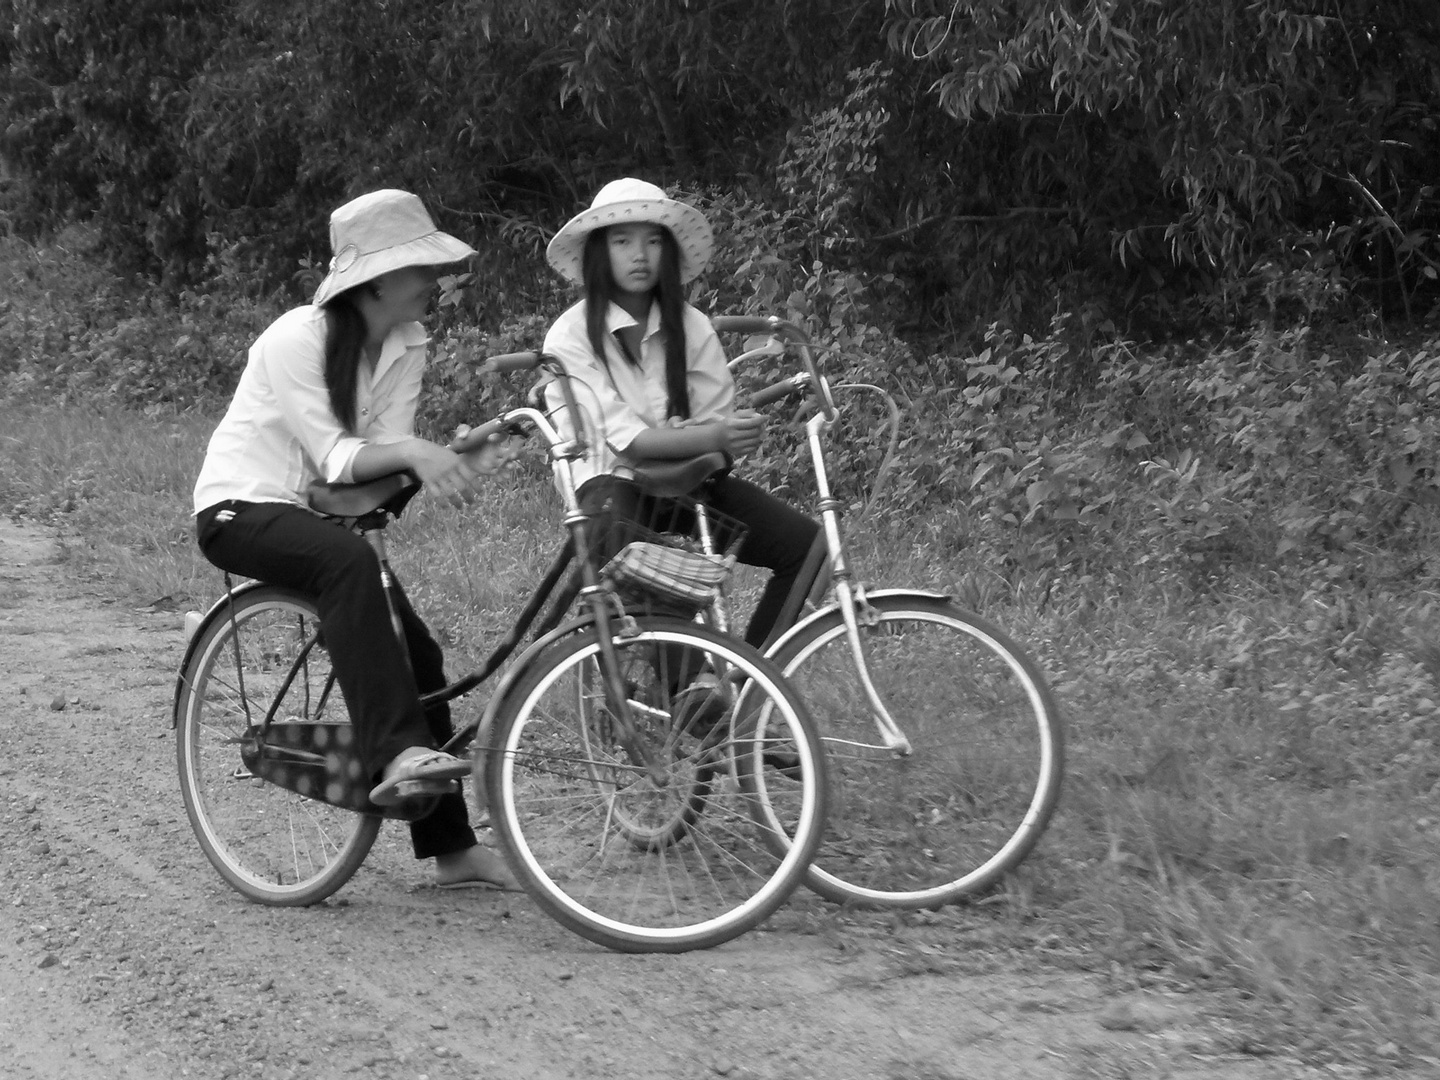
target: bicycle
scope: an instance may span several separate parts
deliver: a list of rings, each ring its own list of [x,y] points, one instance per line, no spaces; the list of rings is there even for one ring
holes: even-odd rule
[[[796,357],[802,370],[758,390],[749,401],[753,408],[800,396],[815,408],[804,427],[816,483],[815,509],[823,525],[810,566],[794,589],[765,654],[775,661],[819,721],[830,770],[831,798],[828,832],[806,875],[809,886],[831,901],[908,910],[934,907],[986,892],[1032,852],[1056,808],[1062,782],[1064,738],[1056,703],[1037,664],[999,629],[940,594],[906,589],[869,589],[854,578],[827,467],[825,438],[839,415],[834,392],[833,388],[818,369],[809,338],[795,325],[769,316],[720,316],[711,320],[718,331],[765,337],[730,362],[733,369],[763,357]],[[800,619],[802,607],[814,595],[823,599],[827,565],[830,602]],[[899,409],[882,389],[865,386],[884,395],[890,406],[893,442]],[[722,627],[729,619],[722,599],[710,617]]]
[[[760,924],[789,897],[818,846],[825,819],[827,784],[822,749],[806,707],[771,663],[749,646],[680,616],[635,613],[636,596],[699,606],[712,600],[729,564],[682,549],[683,541],[655,536],[625,547],[642,556],[626,575],[620,556],[601,567],[575,495],[569,466],[587,451],[583,435],[563,438],[545,411],[535,405],[512,409],[451,446],[461,451],[497,434],[544,437],[564,509],[566,540],[511,629],[480,667],[421,699],[425,704],[458,699],[505,668],[479,719],[463,728],[442,749],[474,754],[473,779],[512,868],[534,901],[563,925],[598,944],[621,951],[677,952],[720,944]],[[227,574],[227,593],[202,616],[187,617],[189,641],[177,681],[174,706],[178,767],[186,813],[208,860],[231,886],[253,901],[278,906],[312,905],[334,893],[360,868],[385,818],[418,816],[428,807],[380,808],[368,803],[369,780],[351,751],[353,733],[330,667],[313,600],[296,592],[255,581],[233,586]],[[383,531],[413,491],[400,476],[322,493],[321,508],[361,530],[375,548],[386,590],[394,587]],[[686,677],[707,669],[735,688],[734,704],[719,721],[699,730],[683,706]],[[490,358],[488,371],[540,368],[562,382],[567,408],[578,410],[563,370],[535,352]],[[765,762],[778,746],[787,757],[783,771]],[[656,480],[655,497],[673,497]]]

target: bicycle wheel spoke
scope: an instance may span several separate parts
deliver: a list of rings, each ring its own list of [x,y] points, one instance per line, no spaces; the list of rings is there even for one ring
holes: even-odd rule
[[[615,640],[631,729],[608,709],[599,687],[599,645],[589,634],[560,642],[512,692],[498,713],[487,787],[496,828],[538,901],[570,928],[615,949],[677,951],[716,944],[756,925],[782,902],[802,874],[823,822],[823,769],[813,728],[774,670],[746,647],[685,623],[656,621],[674,629]],[[803,796],[786,809],[801,837],[795,847],[760,823],[756,785],[747,790],[733,756],[683,728],[677,717],[669,665],[657,658],[676,647],[697,650],[716,665],[752,664],[757,686],[777,701],[769,711],[790,745],[799,747],[804,782],[791,786]]]
[[[211,624],[193,650],[177,702],[177,751],[182,791],[188,815],[205,854],[227,882],[249,898],[269,904],[309,904],[329,896],[353,874],[374,841],[380,822],[262,780],[250,773],[241,754],[251,729],[273,710],[277,723],[315,723],[329,677],[328,657],[316,647],[300,665],[295,663],[318,624],[312,603],[288,590],[265,587],[240,594],[230,612]],[[348,721],[334,694],[323,719],[331,725]]]
[[[1048,822],[1058,796],[1062,748],[1060,727],[1049,692],[1034,665],[999,632],[941,600],[904,595],[876,600],[878,624],[865,634],[871,674],[882,701],[913,744],[913,755],[900,758],[883,747],[859,682],[838,612],[789,645],[778,661],[819,722],[831,771],[832,795],[830,829],[814,864],[809,882],[832,899],[899,907],[930,907],[987,889],[1028,854]]]

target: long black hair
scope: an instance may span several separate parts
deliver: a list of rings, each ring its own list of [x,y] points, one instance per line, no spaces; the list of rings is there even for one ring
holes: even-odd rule
[[[660,323],[665,349],[665,373],[669,416],[687,420],[690,416],[684,324],[685,297],[680,278],[680,253],[678,243],[669,229],[661,227],[662,250],[657,284],[654,291],[660,307]],[[582,270],[585,293],[587,337],[597,358],[609,369],[605,344],[608,336],[606,318],[611,298],[617,287],[612,272],[606,240],[608,228],[597,228],[587,236],[583,254]],[[630,364],[638,366],[638,357],[632,357],[623,349]]]
[[[327,329],[324,356],[324,375],[332,411],[346,431],[353,434],[356,428],[356,401],[359,366],[368,329],[356,301],[356,290],[375,287],[373,282],[366,282],[338,294],[323,305]]]

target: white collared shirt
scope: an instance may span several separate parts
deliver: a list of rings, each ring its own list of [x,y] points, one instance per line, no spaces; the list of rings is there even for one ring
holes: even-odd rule
[[[668,395],[665,376],[665,340],[660,328],[660,306],[652,303],[642,337],[638,367],[631,364],[620,347],[615,331],[639,323],[612,301],[607,312],[606,357],[609,371],[596,357],[586,332],[585,300],[567,309],[553,324],[545,338],[542,350],[560,360],[574,381],[578,401],[591,424],[591,452],[586,459],[575,463],[573,477],[577,488],[593,476],[616,471],[618,457],[642,430],[664,425],[668,416]],[[714,420],[729,415],[734,409],[735,388],[720,341],[708,317],[688,303],[683,309],[686,344],[686,369],[691,419]],[[559,408],[562,398],[553,386],[546,391],[551,409]],[[570,435],[568,417],[556,416],[563,432]]]
[[[401,324],[388,334],[373,372],[363,361],[357,374],[356,431],[348,434],[333,413],[324,376],[325,314],[318,306],[306,305],[290,310],[270,325],[250,348],[247,363],[229,407],[211,437],[193,496],[195,512],[226,500],[306,504],[306,490],[312,481],[350,482],[352,461],[362,445],[400,442],[412,436],[428,338],[421,323]]]

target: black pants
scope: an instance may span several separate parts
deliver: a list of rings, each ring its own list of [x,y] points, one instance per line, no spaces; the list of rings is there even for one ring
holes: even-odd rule
[[[367,541],[347,528],[291,504],[228,501],[205,509],[196,518],[199,545],[206,558],[224,571],[295,589],[315,599],[331,662],[357,736],[357,754],[376,783],[385,765],[408,746],[441,746],[453,733],[447,704],[421,709],[420,694],[446,686],[442,650],[398,587],[397,606],[406,636],[403,648],[392,628],[376,555]],[[457,794],[441,798],[434,813],[410,825],[416,858],[427,858],[463,850],[475,844],[463,798]],[[228,521],[219,520],[223,509],[235,513]]]
[[[747,534],[736,554],[741,563],[770,570],[771,575],[747,626],[743,640],[760,649],[770,636],[788,595],[795,586],[820,529],[820,524],[755,484],[728,474],[709,482],[696,496],[712,507],[747,526]],[[596,516],[595,528],[597,536],[602,535],[610,520],[602,510],[609,501],[610,513],[647,525],[646,498],[634,483],[608,474],[588,480],[578,493],[581,509]],[[808,590],[811,580],[802,584]]]

